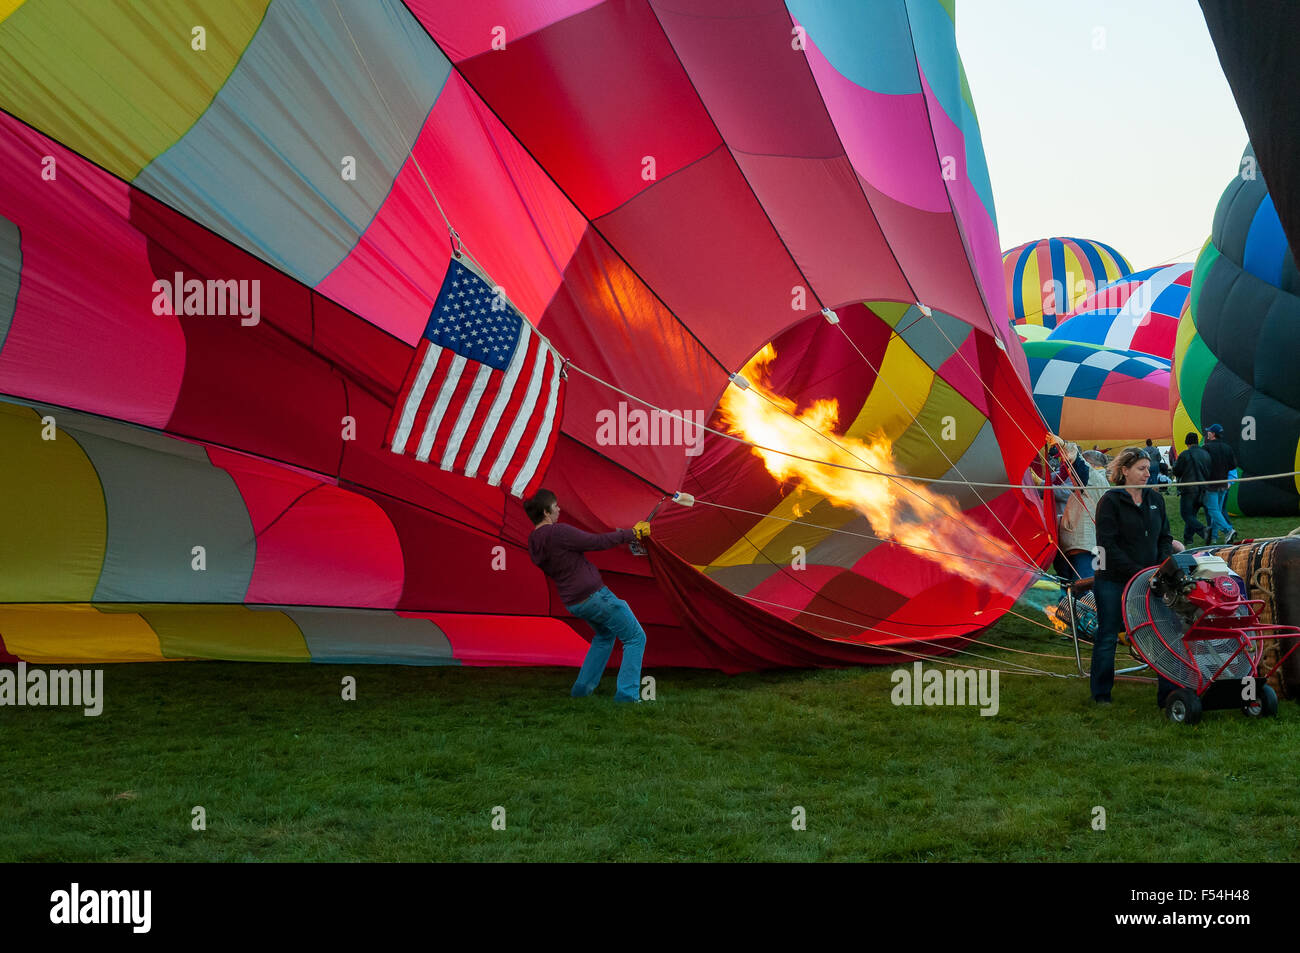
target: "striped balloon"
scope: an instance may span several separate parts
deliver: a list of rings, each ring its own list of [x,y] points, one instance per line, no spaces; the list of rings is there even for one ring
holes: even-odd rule
[[[1091,294],[1101,284],[1128,275],[1133,270],[1126,259],[1110,246],[1090,239],[1049,238],[1023,244],[1002,253],[1009,318],[1015,323],[1037,324],[1052,327],[1081,300]]]
[[[1180,312],[1188,298],[1195,263],[1181,263],[1144,270],[1103,285],[1085,299],[1069,314],[1062,317],[1047,339],[1089,343],[1150,354],[1168,360],[1172,359]]]

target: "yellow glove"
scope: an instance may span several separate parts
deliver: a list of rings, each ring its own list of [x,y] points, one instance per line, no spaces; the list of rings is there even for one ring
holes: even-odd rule
[[[651,524],[646,521],[636,523],[633,529],[637,539],[645,539],[651,535]]]

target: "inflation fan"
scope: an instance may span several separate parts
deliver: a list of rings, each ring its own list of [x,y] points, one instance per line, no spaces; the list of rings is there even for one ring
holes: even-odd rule
[[[1294,639],[1300,636],[1300,627],[1259,623],[1259,613],[1264,601],[1247,599],[1245,585],[1221,558],[1206,553],[1183,553],[1173,555],[1162,564],[1142,571],[1130,581],[1123,595],[1123,617],[1133,650],[1157,672],[1181,687],[1168,694],[1164,708],[1171,721],[1191,725],[1200,720],[1203,711],[1239,707],[1248,717],[1276,716],[1278,705],[1277,695],[1265,681],[1300,644],[1296,642],[1262,677],[1258,671],[1265,639]],[[1253,682],[1253,697],[1246,689]]]

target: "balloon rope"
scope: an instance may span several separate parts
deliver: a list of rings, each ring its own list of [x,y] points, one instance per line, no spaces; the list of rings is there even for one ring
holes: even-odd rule
[[[694,420],[688,420],[677,413],[660,408],[652,402],[622,389],[569,361],[567,367],[610,389],[659,413],[693,427],[697,427],[715,435],[758,449],[835,468],[910,481],[915,483],[1026,490],[1039,490],[1043,488],[1031,483],[1014,484],[924,477],[890,473],[866,467],[859,467],[810,457],[758,444],[733,434],[717,430],[707,425],[697,425]],[[1299,471],[1263,475],[1238,477],[1232,482],[1243,482],[1300,476]],[[1223,484],[1225,480],[1179,482],[1174,486],[1193,486]]]
[[[876,381],[885,385],[911,419],[912,423],[924,433],[949,466],[953,470],[965,481],[965,476],[960,467],[948,455],[925,426],[919,420],[889,381],[870,360],[846,331],[842,323],[837,322],[835,326],[875,376]],[[1010,539],[1021,549],[1028,564],[1037,565],[1028,551],[1015,535],[979,492],[975,490],[975,494],[984,508],[994,517]],[[987,540],[994,541],[997,547],[1003,548],[1001,542],[993,540],[991,536],[985,536]]]
[[[666,411],[599,378],[577,365],[569,364],[575,370],[625,396],[645,404],[658,412],[663,413],[717,435],[726,437],[757,449],[767,450],[811,462],[885,477],[895,481],[902,481],[903,489],[933,506],[942,516],[955,522],[966,530],[992,544],[993,548],[1002,550],[1011,558],[1017,558],[1015,553],[990,536],[951,515],[944,512],[934,501],[928,500],[914,489],[905,485],[912,477],[867,468],[863,469],[844,464],[837,464],[783,451],[777,451],[722,431],[707,426],[685,421],[679,415]],[[827,435],[813,428],[809,424],[776,403],[760,391],[755,391],[775,407],[856,459],[862,459]],[[1014,567],[1021,571],[1037,572],[1039,568],[1031,559],[1020,566]],[[945,554],[965,558],[962,554]],[[944,481],[961,484],[964,481]],[[896,542],[893,540],[883,540],[887,542]]]
[[[1031,624],[1045,629],[1055,634],[1061,634],[1062,630],[1017,612],[1010,608],[1004,610],[1010,614],[1014,615]],[[1064,658],[1066,656],[1051,656]]]
[[[963,558],[973,562],[980,562],[1024,572],[1022,567],[916,545],[847,530],[766,514],[760,512],[713,502],[697,496],[693,498],[695,503],[731,511],[790,523],[839,534],[876,540],[926,552]],[[970,642],[1008,651],[1053,658],[1067,659],[1071,657],[1031,652],[969,638]],[[1030,617],[1024,616],[1009,608],[1004,611],[1023,619],[1033,625],[1043,628],[1057,634],[1060,630]]]
[[[1261,475],[1236,477],[1234,482],[1242,482],[1285,478],[1300,475],[1300,470]],[[977,371],[956,347],[938,322],[934,321],[935,326],[954,348],[954,352],[958,355],[972,372],[979,376]],[[1225,484],[1227,480],[1206,480],[1202,481],[1179,481],[1176,486],[1207,486]],[[1005,412],[1006,408],[996,396],[980,378],[984,388]],[[1028,441],[1028,436],[1012,417],[1012,421]],[[971,483],[972,486],[988,486],[992,484],[979,484]]]
[[[966,640],[971,644],[975,644],[1002,651],[1044,658],[1074,662],[1074,655],[1061,655],[1050,653],[1034,652],[963,636],[958,637]],[[1031,624],[1040,624],[1009,609],[1005,611],[1024,619]],[[1061,634],[1058,630],[1052,629],[1052,631]]]
[[[743,595],[746,600],[842,624],[853,628],[870,630],[891,637],[918,643],[927,647],[933,647],[932,643],[858,622],[853,622],[748,595]],[[996,669],[1015,674],[1032,674],[1063,678],[1080,677],[1076,675],[1050,672],[1014,662],[1007,663],[1003,660],[958,648],[952,654],[964,655],[990,662],[1014,665],[1016,669]],[[871,643],[866,643],[818,634],[818,637],[831,642],[893,652],[900,655],[915,657],[919,654],[915,651]],[[937,663],[957,667],[957,664],[936,656],[920,655],[920,658]],[[964,638],[959,635],[952,638]]]
[[[809,522],[804,520],[787,518],[710,501],[698,496],[693,496],[695,503],[721,509],[789,523],[843,535],[880,541],[920,551],[961,558],[1022,572],[1031,571],[1038,575],[1039,569],[1035,565],[1032,570],[1022,565],[1014,565],[942,550],[902,542],[897,540]]]
[[[1001,550],[1010,558],[1020,558],[1010,548],[1002,545],[999,541],[975,528],[957,517],[944,511],[935,501],[928,499],[916,490],[906,484],[912,477],[895,474],[890,474],[880,470],[868,471],[862,472],[871,472],[887,478],[901,486],[905,491],[937,510],[940,516],[955,523],[967,531],[991,544],[993,549]],[[795,415],[760,391],[754,391],[761,397],[773,406],[847,454],[866,464],[862,458],[825,433],[817,430],[801,418]],[[1037,564],[1028,559],[1024,564],[1014,568],[1038,570]]]
[[[1075,660],[1073,655],[1061,655],[1018,649],[1008,646],[981,640],[966,636],[957,636],[972,644],[976,644],[1003,651],[1045,658],[1056,659],[1072,662]],[[1022,619],[1028,623],[1046,629],[1054,634],[1063,634],[1060,630],[1018,613],[1008,607],[1003,611]]]
[[[629,392],[595,375],[576,364],[568,363],[569,368],[614,391],[671,418],[721,437],[755,448],[830,467],[881,476],[892,477],[924,483],[972,485],[1017,489],[1037,489],[1032,484],[1020,485],[985,483],[968,484],[964,481],[916,477],[889,473],[867,467],[857,467],[847,464],[823,460],[755,443],[739,436],[704,425],[697,425],[694,420],[688,420],[677,413],[663,409],[643,398]]]
[[[486,270],[469,251],[450,221],[435,193],[410,143],[405,143],[405,149],[431,198],[451,237],[453,253],[456,257],[463,255],[476,265],[480,271],[486,274]],[[405,139],[395,119],[386,99],[369,66],[347,22],[335,0],[330,0],[352,44],[363,67],[383,105],[384,111],[397,136],[398,144],[404,143]]]
[[[934,318],[932,308],[929,315],[932,324],[942,335],[952,349],[953,354],[959,358],[980,382],[981,386],[988,395],[994,401],[1024,438],[1029,446],[1033,447],[1036,453],[1041,449],[1036,438],[1031,438],[1027,432],[1021,427],[1018,421],[984,379],[983,375],[974,367],[962,352],[960,347],[954,343],[938,320]],[[1042,416],[1035,405],[1035,410],[1041,420]]]
[[[1021,567],[996,562],[914,545],[888,539],[783,517],[767,515],[759,512],[712,502],[699,497],[694,497],[695,503],[731,511],[793,523],[808,527],[845,535],[876,540],[922,551],[965,558],[971,561],[988,563],[1006,568],[1020,570]],[[970,642],[1008,651],[1051,658],[1067,659],[1071,657],[1032,652],[970,638]],[[1059,629],[1031,617],[1025,616],[1008,607],[1005,612],[1016,616],[1033,625],[1044,629],[1054,634],[1059,633]]]

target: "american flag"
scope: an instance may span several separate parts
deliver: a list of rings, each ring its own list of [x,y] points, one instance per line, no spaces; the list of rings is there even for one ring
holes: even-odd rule
[[[530,495],[537,490],[556,443],[563,410],[562,358],[476,266],[463,259],[453,258],[408,371],[386,434],[386,445],[395,453],[415,456],[418,461],[438,463],[441,469],[485,478],[490,485],[507,487],[515,497]]]

